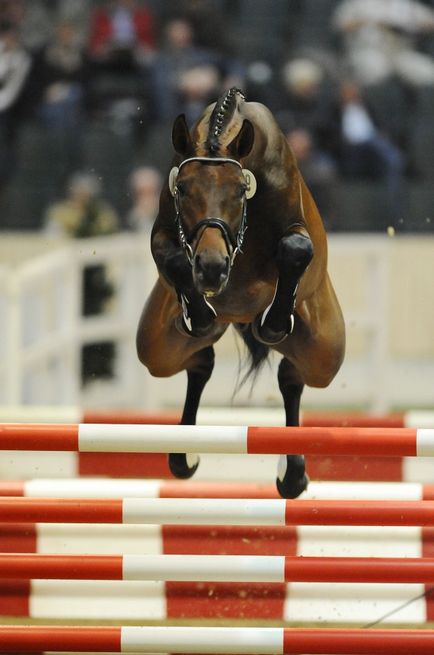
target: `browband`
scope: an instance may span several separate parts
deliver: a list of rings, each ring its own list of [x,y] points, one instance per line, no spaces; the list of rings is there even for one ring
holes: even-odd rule
[[[179,164],[179,166],[174,166],[169,173],[169,188],[172,196],[175,196],[176,182],[180,169],[186,164],[192,162],[201,162],[209,164],[219,164],[230,163],[234,164],[240,168],[243,174],[247,186],[246,193],[246,198],[250,199],[256,194],[257,184],[254,174],[249,170],[243,168],[240,162],[232,158],[220,157],[197,156],[186,159]]]
[[[187,163],[195,161],[213,163],[232,163],[236,165],[242,169],[242,166],[239,161],[231,158],[221,157],[214,157],[199,156],[195,157],[187,158],[179,164],[178,169],[179,170]]]

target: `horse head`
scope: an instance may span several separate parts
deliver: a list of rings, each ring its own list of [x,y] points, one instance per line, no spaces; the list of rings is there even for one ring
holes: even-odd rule
[[[174,120],[172,139],[175,150],[182,158],[178,166],[172,168],[169,177],[169,189],[174,199],[177,231],[179,240],[192,266],[193,281],[198,292],[208,297],[218,295],[225,289],[235,257],[241,249],[247,224],[247,200],[254,196],[256,189],[256,182],[253,173],[242,167],[240,160],[248,155],[253,145],[254,137],[254,130],[250,121],[245,119],[236,137],[225,147],[224,155],[207,154],[202,156],[198,155],[183,115]]]

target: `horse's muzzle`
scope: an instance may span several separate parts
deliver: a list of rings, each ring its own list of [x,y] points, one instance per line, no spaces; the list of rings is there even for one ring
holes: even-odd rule
[[[230,261],[229,256],[225,256],[220,253],[206,250],[194,255],[193,264],[193,278],[195,286],[198,292],[206,296],[215,296],[221,293],[226,286],[229,278],[230,266]]]

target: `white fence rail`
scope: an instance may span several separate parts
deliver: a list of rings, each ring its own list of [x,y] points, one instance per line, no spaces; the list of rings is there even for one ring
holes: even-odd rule
[[[153,380],[138,362],[135,350],[135,331],[143,304],[157,274],[149,250],[148,237],[126,234],[118,236],[70,242],[46,254],[28,260],[13,267],[0,266],[0,314],[3,334],[0,346],[0,405],[79,405],[109,407],[173,407],[182,404],[185,384],[176,377],[168,380]],[[333,235],[330,241],[330,265],[333,279],[343,306],[348,335],[348,354],[341,372],[329,390],[307,390],[304,402],[325,406],[360,406],[373,411],[385,411],[395,405],[425,406],[433,396],[425,382],[434,377],[434,359],[424,358],[423,367],[419,369],[420,358],[397,360],[390,347],[391,316],[390,305],[391,264],[389,251],[396,246],[392,240],[375,236]],[[214,375],[205,392],[204,402],[209,405],[226,405],[231,402],[231,389],[235,382],[238,359],[232,336],[225,336],[217,346],[218,360]],[[102,315],[82,316],[82,284],[84,267],[99,264],[107,267],[116,292]],[[102,341],[114,342],[116,351],[114,377],[81,387],[81,349],[87,344]],[[236,397],[238,404],[280,404],[279,393],[269,394],[275,383],[275,371],[265,370],[251,395],[248,386]],[[414,320],[426,323],[427,318],[422,315]],[[431,311],[423,303],[420,311]]]
[[[99,386],[103,404],[134,404],[144,392],[140,387],[140,370],[135,353],[135,332],[139,314],[150,285],[152,267],[147,240],[124,236],[78,241],[69,244],[10,269],[0,268],[0,307],[5,338],[2,347],[3,355],[0,362],[0,403],[5,404],[63,404],[80,403],[85,396],[96,392],[81,388],[81,352],[84,345],[105,341],[114,342],[116,350],[115,375],[112,380]],[[83,287],[83,271],[86,267],[105,264],[113,283],[115,292],[104,313],[87,317],[82,315]]]

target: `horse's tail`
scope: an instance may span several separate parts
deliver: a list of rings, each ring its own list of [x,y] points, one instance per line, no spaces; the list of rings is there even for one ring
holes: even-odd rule
[[[253,384],[259,372],[267,360],[270,348],[257,340],[254,336],[252,332],[251,324],[237,325],[237,332],[239,333],[247,347],[249,359],[247,365],[247,369],[243,376],[237,385],[238,389],[245,383],[250,376],[254,376],[252,382]]]

